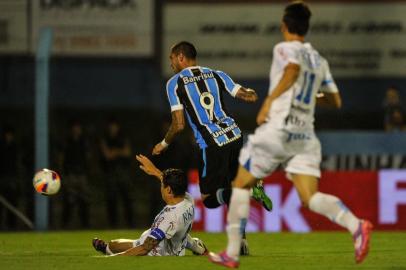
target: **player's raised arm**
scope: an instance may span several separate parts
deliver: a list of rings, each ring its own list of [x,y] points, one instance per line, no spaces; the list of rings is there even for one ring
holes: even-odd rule
[[[289,63],[285,68],[281,79],[273,90],[271,94],[266,97],[257,116],[257,124],[260,125],[266,122],[271,105],[274,100],[280,96],[292,86],[296,81],[299,75],[300,69],[300,65],[293,63]]]
[[[219,80],[218,80],[223,87],[230,95],[234,97],[250,103],[255,102],[258,98],[257,94],[256,93],[253,89],[247,88],[242,87],[240,84],[236,84],[229,75],[222,71],[217,71],[216,70],[215,75]]]
[[[152,161],[145,156],[141,154],[137,155],[136,154],[136,159],[141,163],[140,168],[142,170],[147,174],[153,176],[154,176],[161,181],[162,181],[163,177],[163,175],[162,171],[157,168],[152,162]]]
[[[178,81],[179,75],[176,75],[167,81],[166,90],[168,98],[169,103],[171,108],[171,113],[172,119],[171,124],[163,140],[159,143],[154,146],[152,153],[154,155],[158,155],[168,147],[173,140],[177,134],[183,130],[185,126],[185,122],[183,110],[183,105],[181,102],[177,92],[178,86]]]
[[[154,146],[152,153],[154,155],[158,155],[168,147],[178,133],[179,133],[184,129],[185,125],[185,120],[183,110],[175,110],[177,111],[172,111],[172,121],[168,131],[167,132],[164,139],[159,143]]]
[[[256,93],[253,89],[248,88],[240,87],[238,91],[237,92],[235,97],[239,99],[243,100],[249,103],[252,103],[257,101],[258,97]]]

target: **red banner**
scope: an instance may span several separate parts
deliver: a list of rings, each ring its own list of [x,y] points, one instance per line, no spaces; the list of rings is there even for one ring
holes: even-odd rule
[[[331,194],[340,198],[344,203],[357,217],[370,220],[377,230],[406,230],[406,170],[385,170],[377,172],[323,172],[319,187],[320,192]],[[282,172],[277,172],[265,179],[265,190],[272,198],[275,207],[271,213],[266,211],[256,202],[251,203],[250,214],[247,231],[281,231],[308,232],[314,230],[340,230],[341,228],[326,218],[301,207],[301,203],[296,191]],[[198,176],[194,171],[190,176],[192,180],[189,189],[196,200],[196,208],[194,229],[209,231],[224,231],[226,224],[226,208],[222,208],[210,210],[205,208],[200,200],[200,194],[197,182]]]

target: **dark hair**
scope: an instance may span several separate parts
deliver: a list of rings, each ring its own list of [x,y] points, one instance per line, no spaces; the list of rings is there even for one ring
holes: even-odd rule
[[[310,16],[312,15],[308,5],[301,1],[296,1],[286,6],[283,18],[283,22],[285,23],[287,27],[289,32],[293,34],[297,34],[301,36],[305,36],[309,29]]]
[[[189,42],[185,41],[180,41],[182,42],[179,42],[172,47],[171,52],[175,54],[175,55],[179,55],[181,52],[186,58],[191,59],[196,59],[197,55],[197,52],[195,47],[194,46],[194,45]]]
[[[183,171],[179,169],[167,169],[163,171],[163,180],[162,180],[164,187],[165,187],[169,186],[171,189],[175,197],[182,196],[184,196],[186,191],[187,191],[188,183],[187,179]]]

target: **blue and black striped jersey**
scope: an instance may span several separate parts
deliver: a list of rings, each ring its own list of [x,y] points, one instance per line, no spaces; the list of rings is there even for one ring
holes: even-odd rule
[[[224,91],[234,97],[241,86],[237,84],[225,73],[220,71],[216,71],[206,67],[194,66],[186,68],[168,80],[166,89],[172,112],[173,111],[184,109],[189,123],[193,130],[197,142],[200,148],[205,148],[212,145],[216,145],[220,147],[236,140],[241,137],[241,131],[232,117],[226,111],[223,101],[223,95]]]

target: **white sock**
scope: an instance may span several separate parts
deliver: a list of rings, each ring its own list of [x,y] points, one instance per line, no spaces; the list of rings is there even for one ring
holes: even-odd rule
[[[227,216],[227,220],[228,224],[227,229],[228,240],[227,251],[227,255],[235,259],[238,259],[240,250],[242,236],[243,232],[242,231],[245,227],[248,217],[249,213],[250,191],[245,189],[237,188],[233,188],[231,197],[230,202],[229,210]]]
[[[115,254],[110,250],[109,245],[109,244],[107,244],[106,249],[106,254],[108,255],[110,255]]]
[[[327,217],[334,222],[346,228],[353,234],[355,233],[358,228],[360,222],[358,218],[354,216],[350,210],[346,207],[340,199],[332,195],[316,192],[310,199],[309,204],[309,208],[313,211],[319,214],[323,215]]]

